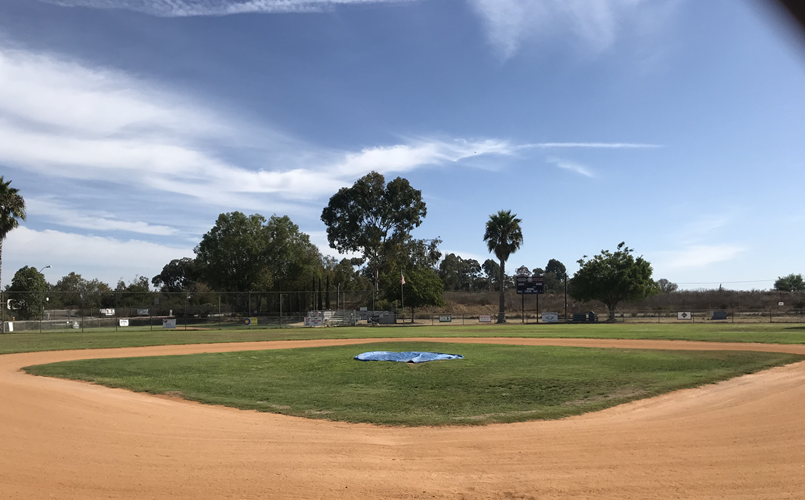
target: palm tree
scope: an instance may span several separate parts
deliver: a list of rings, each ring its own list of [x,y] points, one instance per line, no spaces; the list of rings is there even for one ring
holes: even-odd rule
[[[26,216],[24,199],[18,193],[18,189],[10,187],[11,181],[4,182],[4,178],[0,175],[0,278],[2,271],[2,242],[10,231],[18,227],[19,223],[18,219],[25,220]],[[2,322],[5,308],[5,304],[2,299],[2,288],[0,288],[0,322]],[[4,322],[2,326],[4,332]]]
[[[500,286],[498,323],[505,323],[505,301],[504,297],[505,263],[509,256],[520,248],[523,240],[522,231],[520,225],[522,221],[509,211],[502,210],[495,214],[491,215],[487,222],[484,237],[489,251],[494,253],[500,262],[500,275],[499,280]]]

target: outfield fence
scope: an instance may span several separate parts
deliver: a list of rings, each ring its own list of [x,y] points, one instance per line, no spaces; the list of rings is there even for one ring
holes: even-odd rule
[[[426,325],[443,326],[497,324],[497,306],[490,304],[474,304],[470,311],[466,305],[453,303],[441,309],[398,310],[390,303],[377,299],[383,292],[352,291],[224,292],[201,291],[185,292],[3,292],[3,332],[53,332],[97,330],[243,329],[302,328],[310,311],[377,311],[389,308],[393,319],[380,326]],[[745,310],[741,308],[680,310],[655,309],[647,310],[626,309],[616,312],[613,323],[701,324],[736,323],[805,323],[805,308],[779,306],[762,309]],[[524,309],[521,301],[508,301],[506,315],[507,323],[544,325],[543,313],[555,313],[555,323],[589,323],[589,312],[593,312],[599,323],[608,322],[608,310],[597,303],[570,304],[566,314],[561,301],[545,300]],[[362,313],[362,319],[356,324],[370,324],[367,313]]]

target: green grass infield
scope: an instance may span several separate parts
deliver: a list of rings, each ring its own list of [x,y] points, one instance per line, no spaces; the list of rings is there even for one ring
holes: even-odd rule
[[[758,352],[640,350],[427,343],[383,343],[362,345],[135,358],[82,360],[27,367],[29,374],[75,379],[141,392],[172,395],[199,402],[311,418],[390,425],[465,425],[559,418],[595,411],[627,402],[726,379],[805,359],[798,355]],[[352,357],[370,350],[422,350],[462,354],[466,359],[413,364],[386,362],[359,362]]]
[[[689,340],[696,341],[776,343],[781,344],[805,344],[805,325],[786,323],[762,324],[709,324],[657,324],[529,325],[509,324],[505,325],[441,326],[402,326],[318,328],[250,329],[238,330],[139,330],[122,328],[118,331],[111,330],[89,330],[85,332],[24,333],[0,334],[0,354],[55,350],[105,348],[231,342],[344,338],[467,337],[516,337]]]

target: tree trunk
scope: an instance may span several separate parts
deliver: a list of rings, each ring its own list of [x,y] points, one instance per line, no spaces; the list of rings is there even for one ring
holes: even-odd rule
[[[499,310],[497,322],[498,324],[502,323],[506,323],[505,314],[505,294],[504,296],[505,288],[505,261],[501,259],[500,262],[500,270],[499,283],[500,287],[499,300]]]
[[[611,322],[615,322],[615,309],[617,305],[617,303],[613,304],[607,304],[608,310],[608,321]]]

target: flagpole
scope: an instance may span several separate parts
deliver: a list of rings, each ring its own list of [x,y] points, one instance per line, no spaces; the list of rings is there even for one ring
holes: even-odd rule
[[[403,324],[404,322],[404,311],[405,313],[404,306],[404,277],[401,269],[401,307],[403,314]]]

